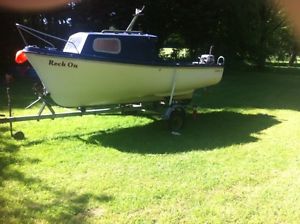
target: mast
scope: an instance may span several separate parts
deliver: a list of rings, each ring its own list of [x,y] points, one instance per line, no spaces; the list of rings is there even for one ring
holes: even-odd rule
[[[144,5],[142,8],[143,9],[137,9],[135,10],[135,14],[132,16],[134,16],[132,20],[128,26],[126,30],[127,31],[132,31],[132,29],[136,21],[139,16],[143,15],[142,13],[145,7]]]

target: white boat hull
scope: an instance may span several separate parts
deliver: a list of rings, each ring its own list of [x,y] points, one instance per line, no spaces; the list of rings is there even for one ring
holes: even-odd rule
[[[59,105],[66,107],[90,106],[125,103],[132,103],[161,100],[170,96],[174,85],[174,99],[179,98],[188,99],[192,97],[194,90],[200,88],[216,84],[221,80],[223,72],[223,66],[185,66],[145,65],[82,59],[77,58],[61,57],[26,52],[29,61],[32,65],[53,100]]]

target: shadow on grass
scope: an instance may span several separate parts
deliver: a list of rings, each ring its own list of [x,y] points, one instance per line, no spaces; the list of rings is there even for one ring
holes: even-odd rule
[[[300,102],[299,98],[300,92],[300,69],[295,70],[284,68],[286,69],[276,69],[263,72],[243,72],[229,71],[225,72],[223,79],[218,85],[196,91],[193,103],[201,107],[214,108],[252,108],[275,109],[287,109],[300,111]]]
[[[102,207],[87,209],[88,204],[92,201],[102,204],[102,203],[106,203],[114,199],[112,196],[105,195],[101,195],[97,196],[89,193],[83,194],[78,194],[74,192],[65,193],[53,191],[49,193],[55,193],[55,199],[48,203],[40,203],[33,201],[29,199],[24,200],[22,207],[13,211],[13,213],[9,215],[13,218],[13,215],[17,216],[21,221],[28,220],[33,220],[29,213],[33,213],[31,215],[42,213],[44,215],[41,217],[33,217],[36,220],[45,220],[51,223],[85,223],[85,220],[90,217],[101,217],[105,211]],[[49,211],[53,211],[52,215]]]
[[[119,150],[125,152],[149,154],[177,153],[195,150],[212,150],[232,145],[254,142],[258,140],[253,134],[257,134],[263,130],[279,123],[274,117],[263,114],[259,114],[253,115],[222,111],[223,112],[216,112],[200,114],[195,120],[189,115],[186,126],[182,132],[182,136],[174,136],[166,130],[164,121],[153,122],[144,126],[138,126],[122,129],[114,130],[110,132],[104,132],[92,135],[88,138],[87,142],[91,144],[101,145],[107,147],[111,147]]]
[[[54,195],[49,202],[41,203],[25,196],[19,201],[21,202],[16,204],[9,198],[0,197],[0,204],[2,208],[0,208],[0,223],[30,223],[34,222],[49,223],[84,223],[90,217],[100,218],[105,211],[102,207],[92,208],[88,209],[88,206],[91,201],[102,204],[110,201],[114,199],[113,197],[105,194],[100,195],[96,195],[88,193],[82,194],[78,194],[75,192],[58,191],[40,182],[34,184],[38,185],[40,191],[47,195]]]
[[[50,200],[45,203],[41,203],[32,199],[25,195],[21,196],[17,193],[13,191],[6,191],[5,194],[0,194],[0,223],[35,223],[35,221],[43,223],[46,221],[48,223],[84,223],[86,219],[93,216],[100,217],[104,211],[102,208],[94,208],[95,211],[86,209],[91,201],[101,203],[106,203],[114,199],[112,196],[104,194],[96,195],[88,193],[80,194],[73,192],[63,190],[58,190],[54,188],[50,187],[39,178],[28,178],[21,172],[15,169],[8,167],[8,165],[21,162],[17,159],[12,157],[4,159],[0,156],[0,189],[4,187],[4,182],[9,183],[18,182],[21,187],[26,189],[27,192],[34,191],[35,194],[41,194],[42,191],[44,195],[52,195]],[[16,190],[16,187],[11,188]]]
[[[8,136],[5,136],[0,133],[0,214],[0,223],[33,223],[37,222],[46,223],[84,223],[86,219],[93,216],[100,217],[104,211],[102,208],[93,208],[88,211],[88,206],[91,201],[101,203],[99,204],[106,203],[114,199],[112,196],[104,194],[96,195],[89,193],[78,194],[77,192],[67,191],[63,189],[57,189],[49,185],[44,181],[37,177],[31,177],[21,171],[20,168],[27,163],[33,164],[41,162],[37,159],[24,158],[24,157],[18,155],[21,146]],[[51,198],[50,199],[42,203],[37,199],[32,198],[33,194],[44,195]],[[20,195],[18,188],[22,188],[21,192],[28,192],[24,195]],[[11,190],[3,190],[8,188]]]
[[[17,180],[26,183],[30,182],[30,180],[25,178],[23,174],[23,173],[20,172],[9,167],[12,165],[17,163],[19,164],[24,162],[26,162],[22,160],[18,158],[17,158],[16,154],[19,150],[19,146],[13,143],[13,141],[7,138],[0,133],[0,187],[3,186],[3,182],[9,180]],[[1,131],[6,130],[6,129],[1,128]]]

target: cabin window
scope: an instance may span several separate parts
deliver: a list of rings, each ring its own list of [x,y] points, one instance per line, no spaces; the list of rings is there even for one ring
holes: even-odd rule
[[[119,39],[115,38],[96,38],[93,43],[93,47],[94,51],[98,52],[114,54],[119,54],[121,50],[121,43]]]

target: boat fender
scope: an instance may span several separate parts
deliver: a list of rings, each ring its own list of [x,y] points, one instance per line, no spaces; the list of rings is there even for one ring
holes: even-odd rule
[[[15,61],[16,63],[21,64],[27,61],[27,58],[24,51],[22,50],[20,50],[16,52]]]

